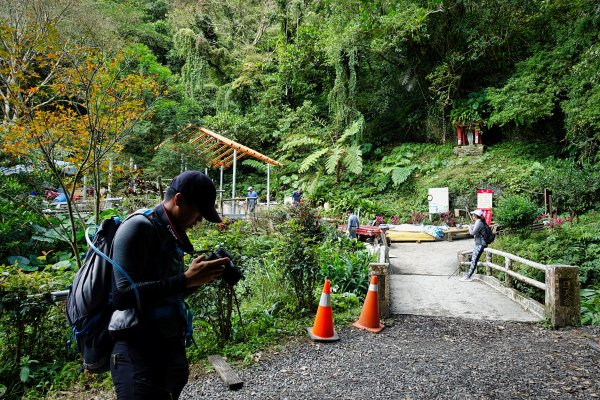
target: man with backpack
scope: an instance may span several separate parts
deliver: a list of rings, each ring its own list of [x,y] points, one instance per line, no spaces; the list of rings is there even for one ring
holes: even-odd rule
[[[468,282],[472,281],[472,276],[476,270],[478,261],[484,250],[494,239],[494,235],[489,227],[486,223],[484,218],[483,213],[480,209],[478,209],[470,213],[472,221],[475,218],[475,223],[469,226],[469,233],[474,236],[475,242],[475,246],[472,253],[470,268],[464,277],[459,281]]]
[[[198,171],[187,171],[173,179],[165,194],[164,201],[148,213],[134,215],[123,222],[115,234],[112,255],[114,262],[122,267],[126,275],[115,268],[112,301],[115,309],[108,329],[116,340],[110,359],[110,369],[118,400],[141,399],[177,399],[188,379],[189,369],[185,351],[186,332],[191,335],[191,321],[182,298],[191,290],[221,277],[227,257],[208,261],[202,256],[193,259],[189,267],[184,269],[183,255],[193,253],[193,247],[185,232],[204,219],[216,223],[221,221],[215,207],[216,189],[209,177]]]

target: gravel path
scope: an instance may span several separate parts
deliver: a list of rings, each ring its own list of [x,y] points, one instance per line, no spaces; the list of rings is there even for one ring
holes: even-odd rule
[[[234,367],[244,381],[244,387],[238,391],[228,391],[216,373],[206,374],[192,374],[181,399],[497,399],[592,399],[600,397],[600,351],[590,346],[592,336],[597,342],[600,330],[567,329],[556,331],[546,330],[535,324],[418,316],[398,316],[391,320],[380,334],[373,334],[351,328],[338,328],[339,342],[323,344],[306,339],[284,346],[284,350],[270,355],[251,368]]]

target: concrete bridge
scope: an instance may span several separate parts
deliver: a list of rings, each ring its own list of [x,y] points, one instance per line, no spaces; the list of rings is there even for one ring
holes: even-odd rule
[[[457,253],[472,248],[473,240],[451,241],[412,243],[393,243],[389,250],[390,264],[390,306],[392,314],[403,314],[480,319],[533,322],[539,321],[541,317],[525,309],[515,301],[477,279],[470,282],[460,282],[461,271],[448,278],[457,268]]]
[[[473,246],[473,240],[415,243],[394,243],[386,249],[384,244],[380,249],[379,262],[370,265],[371,273],[380,276],[380,308],[381,315],[400,314],[446,317],[457,317],[505,321],[535,322],[546,318],[554,326],[576,325],[579,321],[579,291],[578,268],[560,265],[544,265],[501,251],[488,248],[479,263],[479,273],[472,282],[463,282],[459,280],[462,274],[457,268],[460,258],[463,266],[468,265],[468,256]],[[524,295],[513,287],[516,280],[543,291],[544,300],[542,304]],[[514,269],[516,264],[544,271],[545,281],[539,281],[523,275]],[[503,276],[503,281],[498,280],[497,276]]]

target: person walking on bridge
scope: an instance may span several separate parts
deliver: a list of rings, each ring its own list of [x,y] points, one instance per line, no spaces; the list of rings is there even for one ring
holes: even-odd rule
[[[347,211],[348,217],[348,223],[347,227],[348,237],[351,239],[356,239],[357,237],[357,230],[360,224],[358,219],[353,210],[349,210]]]
[[[485,224],[483,215],[482,210],[478,209],[470,213],[471,219],[475,221],[475,223],[469,226],[469,233],[474,236],[475,244],[472,254],[470,267],[468,271],[464,277],[459,280],[464,282],[468,282],[472,281],[472,276],[475,272],[480,257],[487,245],[487,244],[483,236],[484,223]]]

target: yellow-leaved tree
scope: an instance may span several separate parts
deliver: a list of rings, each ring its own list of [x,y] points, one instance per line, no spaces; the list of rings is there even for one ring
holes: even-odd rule
[[[85,228],[85,223],[74,199],[76,190],[84,175],[92,176],[95,189],[95,219],[97,224],[100,212],[100,177],[109,154],[118,153],[134,128],[150,114],[154,102],[161,94],[154,77],[139,72],[130,66],[138,62],[126,52],[74,47],[69,49],[65,47],[58,58],[61,64],[44,85],[44,95],[30,97],[16,96],[10,100],[12,108],[19,111],[18,115],[5,119],[2,125],[3,140],[0,149],[13,155],[28,159],[32,165],[48,169],[65,193],[69,215],[70,228],[63,233],[79,263],[77,239],[77,231]],[[56,60],[56,52],[51,51],[38,55],[41,65],[48,65],[43,55]],[[70,166],[71,174],[64,174],[65,162]]]

